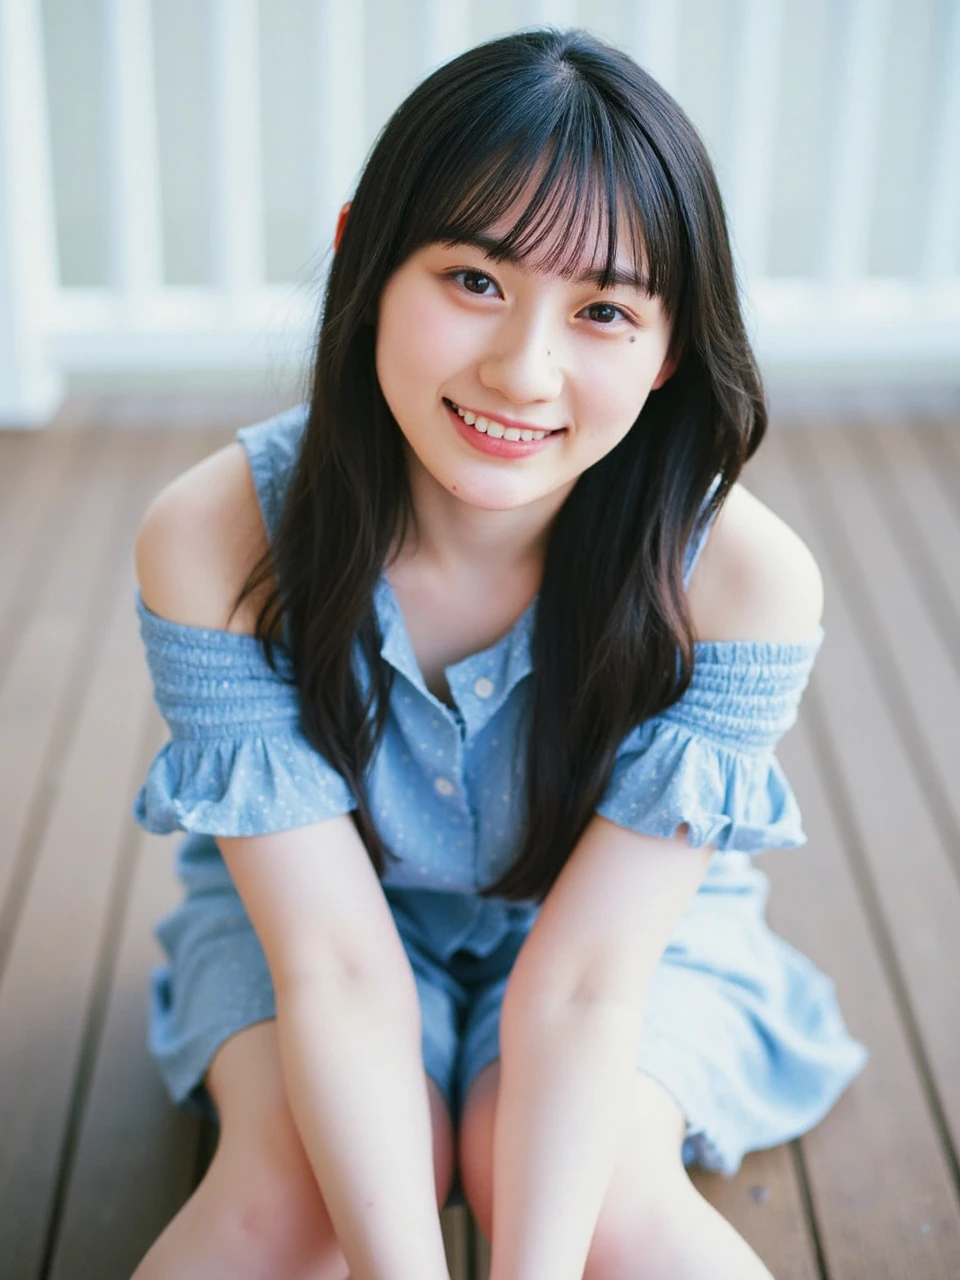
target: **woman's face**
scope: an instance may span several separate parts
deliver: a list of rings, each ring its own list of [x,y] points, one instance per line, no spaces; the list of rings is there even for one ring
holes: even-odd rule
[[[665,360],[671,331],[658,299],[644,292],[636,263],[618,255],[623,280],[602,291],[589,274],[603,264],[585,253],[574,281],[545,271],[532,259],[522,263],[495,262],[480,244],[443,245],[435,242],[414,253],[388,280],[380,299],[376,346],[376,368],[383,394],[406,440],[427,475],[450,494],[473,507],[494,510],[518,508],[569,491],[581,473],[612,450],[631,428],[647,397],[671,375]],[[516,432],[534,433],[533,439],[515,439]],[[491,239],[511,224],[491,228]]]

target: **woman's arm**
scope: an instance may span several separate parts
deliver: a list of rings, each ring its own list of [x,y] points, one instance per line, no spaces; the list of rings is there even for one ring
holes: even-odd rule
[[[278,1034],[289,1103],[351,1274],[357,1280],[392,1280],[403,1275],[449,1280],[435,1195],[429,1107],[420,1043],[417,997],[400,1000],[383,984],[366,988],[345,983],[338,989],[308,981],[279,992],[277,998]]]
[[[615,1166],[623,1120],[635,1076],[644,1001],[650,977],[685,907],[700,883],[713,850],[708,847],[692,849],[681,831],[671,840],[636,833],[598,816],[590,823],[548,896],[511,973],[501,1016],[501,1072],[494,1141],[494,1194],[491,1280],[580,1280],[607,1187]],[[808,641],[820,620],[823,590],[815,560],[794,532],[741,487],[736,485],[715,524],[691,581],[689,600],[696,635],[706,640]]]
[[[342,814],[310,825],[265,834],[218,837],[218,845],[266,955],[276,995],[278,1031],[286,1089],[293,1116],[354,1280],[394,1280],[401,1277],[448,1278],[436,1199],[428,1093],[421,1049],[421,1016],[414,977],[385,895],[351,818]],[[163,618],[190,626],[227,630],[231,604],[250,564],[267,544],[243,450],[232,444],[185,473],[154,500],[142,524],[136,547],[137,572],[145,605]],[[249,609],[231,624],[240,628],[257,614]]]
[[[500,1018],[501,1072],[494,1141],[494,1190],[491,1280],[581,1280],[603,1198],[615,1165],[637,1067],[643,1003],[649,980],[675,924],[705,872],[711,850],[689,848],[683,839],[668,841],[639,836],[597,816],[588,828],[548,896],[511,973]]]
[[[343,816],[318,825],[271,835],[217,841],[268,957],[276,994],[278,1034],[286,1089],[291,1111],[354,1280],[390,1280],[402,1276],[448,1279],[436,1198],[428,1095],[422,1055],[421,1018],[415,980],[382,889],[351,819]]]

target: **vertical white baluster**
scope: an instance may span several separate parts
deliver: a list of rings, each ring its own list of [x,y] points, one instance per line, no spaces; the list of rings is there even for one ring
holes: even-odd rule
[[[325,249],[332,244],[340,207],[349,196],[364,157],[366,142],[364,90],[368,62],[364,43],[365,7],[361,0],[351,0],[346,5],[337,0],[318,0],[314,12],[318,97],[314,105],[316,125],[316,149],[311,159],[313,227],[314,242]]]
[[[467,49],[470,38],[470,9],[469,0],[418,0],[421,37],[420,43],[422,73],[428,73]]]
[[[45,329],[58,270],[53,215],[53,197],[39,0],[0,0],[0,424],[15,426],[39,426],[55,411],[62,395],[62,378],[47,356]]]
[[[921,231],[921,278],[927,285],[936,286],[957,275],[960,223],[960,0],[948,0],[944,43],[939,52],[939,79],[934,96],[930,124],[932,134],[930,184],[926,208],[925,225]]]
[[[150,0],[100,0],[105,70],[104,102],[107,143],[109,276],[121,306],[133,310],[138,300],[161,286],[163,270],[157,127]]]
[[[578,0],[527,0],[525,21],[530,25],[548,25],[561,28],[576,26],[579,21],[579,7]]]
[[[632,0],[632,30],[630,38],[632,56],[670,93],[676,95],[679,77],[680,53],[680,0]]]
[[[832,147],[825,206],[827,231],[823,272],[832,288],[845,289],[863,277],[867,268],[879,126],[883,72],[890,27],[891,0],[849,0],[838,8],[840,17],[839,48],[832,69],[833,83],[838,93],[832,117]]]
[[[779,104],[778,97],[783,9],[782,0],[738,0],[736,52],[733,69],[732,158],[725,195],[739,264],[747,280],[761,275],[766,262],[774,143]]]
[[[258,0],[208,0],[212,74],[212,165],[214,174],[212,236],[216,280],[221,290],[230,294],[246,293],[262,286],[265,274],[264,223],[262,188]]]

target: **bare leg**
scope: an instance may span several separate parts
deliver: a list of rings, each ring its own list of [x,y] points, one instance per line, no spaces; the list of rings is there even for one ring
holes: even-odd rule
[[[131,1280],[276,1280],[348,1280],[348,1268],[286,1102],[275,1024],[272,1020],[248,1027],[221,1046],[205,1078],[219,1114],[221,1130],[218,1147],[204,1180],[152,1246]],[[453,1129],[442,1094],[433,1080],[428,1078],[434,1143],[438,1206],[444,1204],[453,1175]]]
[[[773,1280],[771,1274],[745,1240],[696,1190],[683,1167],[680,1155],[686,1124],[682,1111],[668,1091],[640,1072],[619,1158],[599,1217],[583,1280]],[[463,1111],[459,1140],[459,1161],[465,1196],[486,1238],[491,1239],[493,1190],[492,1174],[494,1121],[500,1070],[498,1061],[483,1069],[470,1087]]]

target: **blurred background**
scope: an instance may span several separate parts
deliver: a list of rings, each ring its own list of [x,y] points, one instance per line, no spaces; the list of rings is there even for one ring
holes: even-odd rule
[[[705,137],[726,199],[749,323],[772,392],[911,389],[915,398],[947,394],[960,384],[960,5],[954,0],[202,0],[0,0],[0,423],[42,423],[72,390],[114,387],[248,388],[294,394],[309,354],[338,206],[349,196],[369,147],[391,112],[424,73],[475,42],[530,24],[582,25],[627,49],[676,96]]]

